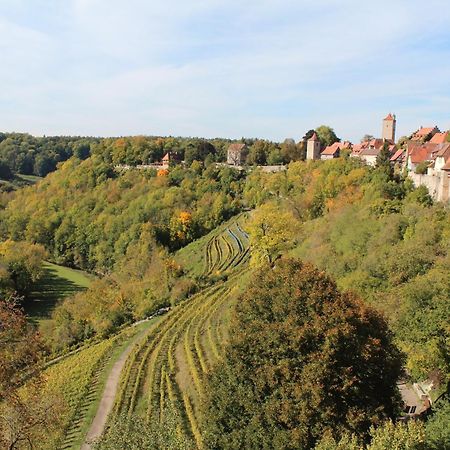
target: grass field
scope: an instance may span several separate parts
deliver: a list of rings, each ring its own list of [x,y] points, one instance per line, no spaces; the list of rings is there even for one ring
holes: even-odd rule
[[[16,178],[17,178],[24,181],[28,184],[34,184],[43,179],[43,178],[38,176],[32,175],[30,175],[16,174]]]
[[[40,322],[48,318],[57,302],[62,299],[79,291],[86,289],[92,281],[93,277],[82,271],[73,269],[48,262],[44,263],[45,272],[43,277],[36,283],[30,296],[31,300],[27,302],[25,310],[31,321],[36,322]]]

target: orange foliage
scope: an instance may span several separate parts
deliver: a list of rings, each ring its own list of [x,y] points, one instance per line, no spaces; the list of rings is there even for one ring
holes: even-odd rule
[[[168,175],[169,173],[170,172],[166,169],[160,169],[159,171],[158,169],[157,176],[160,177],[164,177]]]
[[[179,219],[180,223],[184,225],[188,225],[192,220],[192,217],[191,213],[185,211],[181,211],[179,215]]]

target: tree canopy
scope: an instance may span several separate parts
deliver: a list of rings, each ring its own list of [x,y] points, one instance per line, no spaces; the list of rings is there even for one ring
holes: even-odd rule
[[[297,260],[283,258],[272,268],[268,265],[261,268],[251,285],[238,300],[235,313],[230,328],[230,340],[224,365],[217,368],[210,381],[209,400],[205,408],[205,426],[209,444],[214,448],[269,448],[288,449],[311,448],[325,431],[337,436],[346,432],[361,434],[367,433],[370,426],[397,414],[399,404],[396,383],[401,370],[402,356],[393,343],[391,334],[383,317],[351,294],[339,292],[334,282],[324,274],[310,265]]]
[[[315,131],[321,143],[322,147],[325,147],[331,145],[336,142],[340,141],[340,140],[337,136],[334,131],[331,127],[325,125],[321,125],[315,129]]]

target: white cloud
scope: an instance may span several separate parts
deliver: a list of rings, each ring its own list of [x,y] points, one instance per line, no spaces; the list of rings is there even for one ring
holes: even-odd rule
[[[321,123],[331,124],[343,137],[356,139],[368,131],[376,132],[380,125],[373,120],[391,110],[405,117],[404,127],[413,126],[422,114],[440,121],[448,108],[449,76],[448,47],[449,33],[445,31],[450,15],[443,0],[430,0],[426,5],[431,14],[423,15],[423,2],[406,0],[369,2],[346,0],[292,1],[182,0],[74,0],[67,2],[33,2],[40,8],[27,10],[20,1],[12,17],[0,20],[0,48],[8,67],[0,72],[0,82],[7,87],[0,94],[0,123],[13,129],[28,130],[35,133],[72,133],[113,135],[137,133],[174,134],[239,137],[243,135],[281,139],[287,136],[299,137],[308,129]],[[431,38],[438,34],[443,42],[440,48],[430,47]],[[424,106],[415,110],[418,102]]]

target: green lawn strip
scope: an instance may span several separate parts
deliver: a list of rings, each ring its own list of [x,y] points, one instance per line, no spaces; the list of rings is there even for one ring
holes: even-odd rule
[[[51,312],[59,300],[83,290],[89,286],[94,278],[85,272],[54,264],[49,262],[44,262],[44,274],[38,282],[34,286],[34,288],[30,295],[30,299],[25,304],[25,311],[32,322],[37,323],[41,322],[49,318]]]
[[[130,327],[121,333],[129,335],[121,339],[119,344],[114,347],[98,379],[98,383],[94,400],[90,404],[84,416],[79,429],[78,437],[74,439],[72,445],[67,449],[78,450],[81,446],[96,414],[101,400],[108,376],[113,366],[122,353],[136,336],[141,333],[150,328],[160,317],[155,317],[154,319],[141,323],[132,328]],[[120,335],[117,337],[120,339]]]
[[[16,174],[15,177],[27,182],[29,184],[34,184],[43,179],[43,177],[32,175]]]

